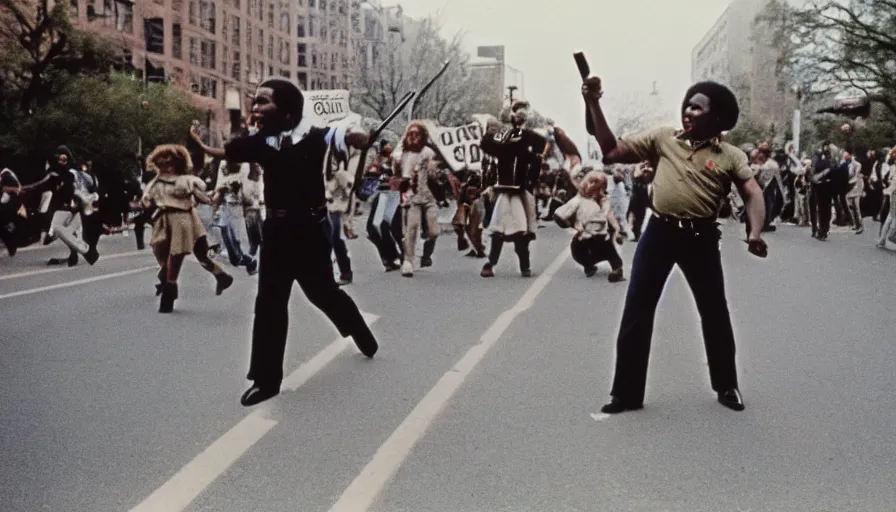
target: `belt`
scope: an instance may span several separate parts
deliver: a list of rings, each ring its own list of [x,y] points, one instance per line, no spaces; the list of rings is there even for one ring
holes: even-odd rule
[[[687,219],[654,213],[653,214],[654,217],[666,223],[681,229],[689,231],[698,232],[703,230],[716,228],[717,224],[716,218],[707,218]]]
[[[299,208],[299,207],[284,209],[273,208],[269,207],[265,208],[267,218],[282,218],[305,219],[310,219],[327,215],[327,209],[325,205],[312,208]]]

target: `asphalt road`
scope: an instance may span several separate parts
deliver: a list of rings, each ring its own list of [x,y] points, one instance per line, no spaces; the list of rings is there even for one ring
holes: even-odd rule
[[[175,314],[158,315],[152,255],[136,251],[133,238],[104,237],[98,264],[70,269],[44,266],[47,257],[67,255],[57,244],[0,257],[0,321],[4,356],[0,360],[0,510],[11,512],[383,511],[890,511],[896,501],[896,444],[892,443],[896,414],[896,253],[874,248],[873,234],[834,233],[826,243],[810,239],[807,230],[784,226],[769,235],[770,259],[749,256],[735,226],[726,226],[723,249],[729,298],[737,339],[741,387],[748,409],[735,413],[717,404],[711,391],[694,303],[678,271],[669,282],[657,316],[645,410],[609,417],[597,413],[611,386],[615,336],[626,285],[606,282],[607,267],[588,280],[568,257],[568,233],[548,225],[533,246],[533,279],[520,278],[510,246],[491,281],[477,276],[482,262],[457,254],[452,234],[440,239],[432,267],[409,279],[382,272],[371,243],[359,238],[348,244],[355,264],[355,283],[346,288],[368,315],[382,350],[369,362],[294,290],[284,394],[254,409],[241,408],[256,280],[237,270],[235,286],[217,298],[212,280],[192,259],[186,262]],[[627,265],[635,244],[622,248]]]

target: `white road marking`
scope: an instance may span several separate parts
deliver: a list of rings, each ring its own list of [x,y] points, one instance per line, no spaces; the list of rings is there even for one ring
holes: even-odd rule
[[[472,347],[436,384],[424,397],[384,443],[379,447],[374,456],[331,508],[330,512],[366,512],[434,420],[471,372],[482,360],[517,316],[532,306],[534,302],[569,256],[569,250],[565,248],[535,281],[513,307],[502,313],[480,338],[480,342]]]
[[[257,410],[247,416],[231,429],[215,441],[142,502],[129,512],[182,512],[221,475],[255,444],[263,438],[279,422],[264,417],[269,405],[263,403]],[[303,364],[285,378],[280,390],[295,391],[303,385],[339,355],[352,341],[340,337]],[[369,326],[378,320],[379,316],[361,312]]]
[[[0,275],[0,281],[4,280],[20,278],[57,272],[71,269],[73,267],[69,267],[65,264],[63,264],[58,267],[24,272],[13,274]],[[152,253],[147,251],[131,251],[133,252],[119,253],[101,256],[99,261],[102,261],[127,257],[143,254],[152,256]],[[83,261],[78,262],[83,264]]]
[[[4,294],[0,294],[0,299],[5,299],[27,295],[64,288],[87,284],[100,281],[140,273],[152,269],[158,269],[158,265],[152,265],[115,273],[106,274],[73,281],[60,283],[52,285],[41,287],[17,291]]]
[[[130,512],[172,512],[184,510],[200,493],[274,427],[279,422],[263,417],[263,410],[258,410],[247,416],[213,443],[140,504],[133,508]]]

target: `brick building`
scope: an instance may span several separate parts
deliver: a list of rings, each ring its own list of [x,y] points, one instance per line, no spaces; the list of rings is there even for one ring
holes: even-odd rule
[[[230,123],[227,108],[238,102],[244,115],[249,107],[248,97],[261,80],[274,76],[288,77],[306,90],[346,88],[349,75],[351,24],[351,10],[357,6],[346,0],[61,0],[69,4],[71,18],[78,27],[97,34],[121,49],[138,69],[148,68],[148,79],[165,77],[175,85],[191,92],[196,103],[209,112],[213,134],[227,132]]]

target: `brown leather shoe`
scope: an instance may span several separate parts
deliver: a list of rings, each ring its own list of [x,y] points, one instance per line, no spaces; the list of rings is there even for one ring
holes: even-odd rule
[[[482,268],[481,273],[480,271],[480,276],[484,278],[489,278],[494,277],[493,267],[490,263],[486,263]]]

